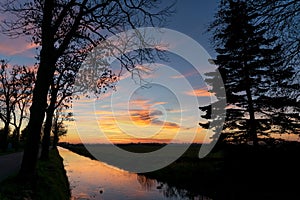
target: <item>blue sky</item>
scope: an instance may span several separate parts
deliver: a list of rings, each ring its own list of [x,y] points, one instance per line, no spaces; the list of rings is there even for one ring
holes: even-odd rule
[[[216,11],[217,7],[217,1],[211,0],[178,0],[175,6],[176,11],[174,15],[169,18],[169,21],[166,27],[183,33],[189,36],[198,42],[207,50],[210,55],[214,56],[214,51],[210,44],[208,39],[209,35],[205,33],[206,28],[209,23],[213,20],[213,16]],[[34,45],[30,44],[29,38],[23,38],[11,39],[1,33],[0,34],[0,57],[10,60],[12,64],[16,64],[33,65],[35,62],[34,56],[35,56],[37,52]],[[0,15],[0,19],[6,17]]]
[[[207,27],[213,20],[214,14],[216,13],[218,5],[218,1],[214,0],[178,0],[178,1],[175,7],[176,8],[176,12],[170,21],[169,25],[167,27],[181,32],[189,36],[201,44],[211,56],[215,56],[215,52],[212,47],[209,41],[209,35],[206,31]]]

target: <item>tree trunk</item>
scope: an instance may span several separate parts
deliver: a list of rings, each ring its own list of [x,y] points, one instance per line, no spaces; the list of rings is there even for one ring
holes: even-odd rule
[[[43,139],[42,142],[42,147],[41,158],[42,160],[46,160],[50,157],[49,156],[50,138],[52,125],[53,121],[53,117],[55,109],[55,105],[57,96],[58,89],[57,89],[53,87],[52,89],[51,96],[50,104],[47,110],[46,122],[45,122]]]
[[[40,159],[44,160],[48,160],[49,158],[49,153],[50,139],[52,124],[53,109],[49,110],[49,108],[47,109],[46,120],[44,126],[43,136],[42,141],[42,148],[41,155]]]
[[[14,148],[17,150],[19,149],[20,141],[20,131],[21,133],[20,128],[19,126],[17,129],[16,127],[16,138],[15,143],[16,143]]]
[[[55,128],[54,133],[53,131],[54,135],[52,149],[56,149],[57,148],[58,140],[59,142],[58,129],[56,124]],[[57,122],[56,123],[57,125]]]
[[[57,115],[54,120],[55,120],[54,123],[54,129],[53,134],[54,132],[53,144],[52,149],[56,149],[57,148],[57,144],[59,140],[59,130],[58,119],[58,115]]]
[[[32,104],[30,110],[30,117],[28,127],[29,132],[24,151],[23,158],[19,175],[21,178],[28,179],[34,177],[35,173],[38,156],[41,130],[44,118],[47,105],[47,98],[48,92],[53,76],[55,68],[55,61],[54,57],[55,52],[54,45],[54,41],[51,24],[52,20],[53,2],[52,0],[46,0],[44,4],[43,12],[42,29],[42,48],[40,56],[40,63],[37,74],[37,77],[33,93]]]
[[[250,91],[250,89],[248,89],[246,90],[248,101],[248,109],[250,118],[249,121],[249,135],[251,138],[253,142],[253,145],[256,146],[257,146],[258,142],[257,134],[256,129],[256,124],[255,113],[253,103],[252,97]]]
[[[20,127],[16,126],[14,131],[13,140],[13,148],[17,151],[19,149],[20,137]]]
[[[21,176],[30,176],[34,175],[37,161],[38,157],[40,138],[41,134],[41,130],[44,118],[47,105],[47,99],[48,91],[50,84],[50,80],[53,75],[52,71],[53,66],[51,62],[45,59],[44,63],[42,59],[39,67],[37,79],[33,93],[32,105],[30,109],[30,119],[28,125],[28,130],[29,130],[23,157],[20,173]],[[48,78],[42,78],[46,76]]]
[[[39,103],[41,104],[45,104],[46,103],[42,101],[42,95],[34,95],[38,98],[39,96],[40,101],[41,102],[37,102],[37,99],[33,99],[32,105],[30,109],[31,114],[30,115],[30,120],[28,126],[28,130],[29,130],[25,148],[24,151],[22,163],[20,171],[20,175],[26,177],[32,177],[33,174],[34,176],[37,159],[39,149],[39,145],[41,128],[44,117],[45,105],[38,106]],[[41,89],[37,88],[36,91],[41,91]],[[36,86],[38,85],[37,83]]]
[[[248,84],[246,86],[246,93],[248,106],[249,118],[250,116],[249,123],[249,135],[253,142],[253,145],[257,147],[258,141],[256,129],[256,124],[255,113],[252,96],[251,89],[251,85],[250,76],[247,68],[246,71],[246,78],[245,76],[246,83],[244,84]]]
[[[9,132],[9,122],[5,122],[4,128],[0,136],[0,143],[1,149],[4,153],[7,149],[7,147],[8,141],[7,143]]]
[[[5,107],[6,113],[6,120],[4,122],[4,127],[2,137],[0,139],[1,139],[0,143],[0,147],[4,153],[7,149],[8,141],[9,130],[10,132],[9,127],[11,119],[11,112],[10,107],[11,107],[10,103],[10,99],[6,94],[5,103],[6,109]]]

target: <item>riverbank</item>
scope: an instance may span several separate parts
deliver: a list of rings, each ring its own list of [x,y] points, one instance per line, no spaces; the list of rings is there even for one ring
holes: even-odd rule
[[[201,145],[197,144],[192,145],[179,159],[165,168],[153,172],[142,174],[148,177],[175,187],[188,190],[191,195],[198,194],[207,196],[213,199],[230,200],[241,199],[245,200],[249,199],[295,199],[295,197],[299,197],[300,193],[296,185],[293,180],[299,180],[300,176],[298,172],[300,165],[297,160],[300,152],[300,143],[286,142],[278,145],[253,147],[248,145],[225,145],[217,147],[205,159],[199,159],[198,156],[199,149]],[[134,152],[148,152],[162,147],[164,145],[154,144],[129,144],[125,145],[118,145],[122,148]],[[93,156],[86,150],[82,144],[75,145],[69,144],[62,144],[60,145],[78,154],[93,158]]]
[[[39,160],[37,167],[37,176],[34,181],[26,182],[19,180],[17,176],[13,176],[0,183],[0,200],[21,200],[25,199],[32,200],[69,200],[71,197],[68,179],[63,164],[63,160],[59,154],[57,149],[53,149],[55,150],[50,150],[49,161],[43,161]]]

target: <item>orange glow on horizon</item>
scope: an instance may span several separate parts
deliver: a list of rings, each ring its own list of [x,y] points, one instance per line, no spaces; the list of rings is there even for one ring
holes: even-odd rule
[[[122,133],[119,129],[119,131],[114,130],[112,135],[110,136],[111,132],[107,130],[106,135],[108,135],[109,139],[110,142],[114,144],[138,143],[171,143],[169,142],[176,143],[186,143],[186,141],[184,140],[173,140],[173,139],[176,135],[178,130],[172,128],[171,130],[166,127],[164,127],[161,131],[154,136],[150,137],[134,137],[125,133]],[[79,143],[83,143],[83,141],[80,137],[77,131],[75,126],[69,126],[67,135],[60,138],[60,142],[66,142],[75,144]],[[203,143],[204,139],[206,135],[202,128],[199,128],[195,131],[197,131],[196,136],[193,141],[193,143]],[[88,140],[84,139],[85,143],[91,143],[89,144],[100,143],[108,143],[103,141],[94,139]],[[106,128],[109,129],[109,127],[107,127],[103,126],[105,130]],[[188,133],[187,136],[188,138]]]

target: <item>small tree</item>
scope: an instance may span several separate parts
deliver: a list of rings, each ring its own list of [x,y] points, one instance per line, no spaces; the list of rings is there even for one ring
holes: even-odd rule
[[[55,115],[53,121],[52,131],[53,133],[53,141],[52,148],[54,149],[56,148],[59,141],[59,139],[61,136],[65,136],[67,133],[67,126],[63,123],[66,121],[73,121],[73,114],[69,112],[70,113],[64,113],[62,107],[63,109],[62,105],[59,109],[56,110]]]
[[[0,86],[1,84],[0,91],[0,101],[1,107],[0,114],[0,118],[3,122],[4,123],[4,127],[0,135],[0,147],[4,152],[6,149],[7,145],[7,141],[9,133],[9,127],[11,119],[11,114],[13,107],[11,104],[11,100],[9,99],[13,98],[12,86],[9,82],[9,78],[8,65],[4,60],[1,60],[0,79]]]
[[[0,137],[1,148],[5,151],[7,144],[7,140],[9,133],[9,127],[11,124],[14,125],[16,130],[14,131],[15,135],[14,139],[18,141],[19,137],[20,130],[19,130],[22,125],[23,120],[25,116],[25,109],[28,108],[30,96],[32,95],[33,84],[35,79],[34,72],[26,67],[24,66],[15,66],[9,67],[7,61],[1,60],[0,79],[0,103],[1,107],[0,114],[0,118],[4,123],[4,130]]]
[[[14,127],[13,137],[15,146],[17,149],[20,140],[20,136],[21,128],[25,119],[28,119],[29,115],[29,108],[31,104],[32,95],[34,86],[35,78],[35,73],[34,69],[29,69],[25,67],[19,67],[14,73],[20,74],[19,75],[21,80],[21,84],[22,90],[19,90],[20,96],[19,100],[18,100],[14,106],[14,108],[12,111],[12,121],[11,123]]]

